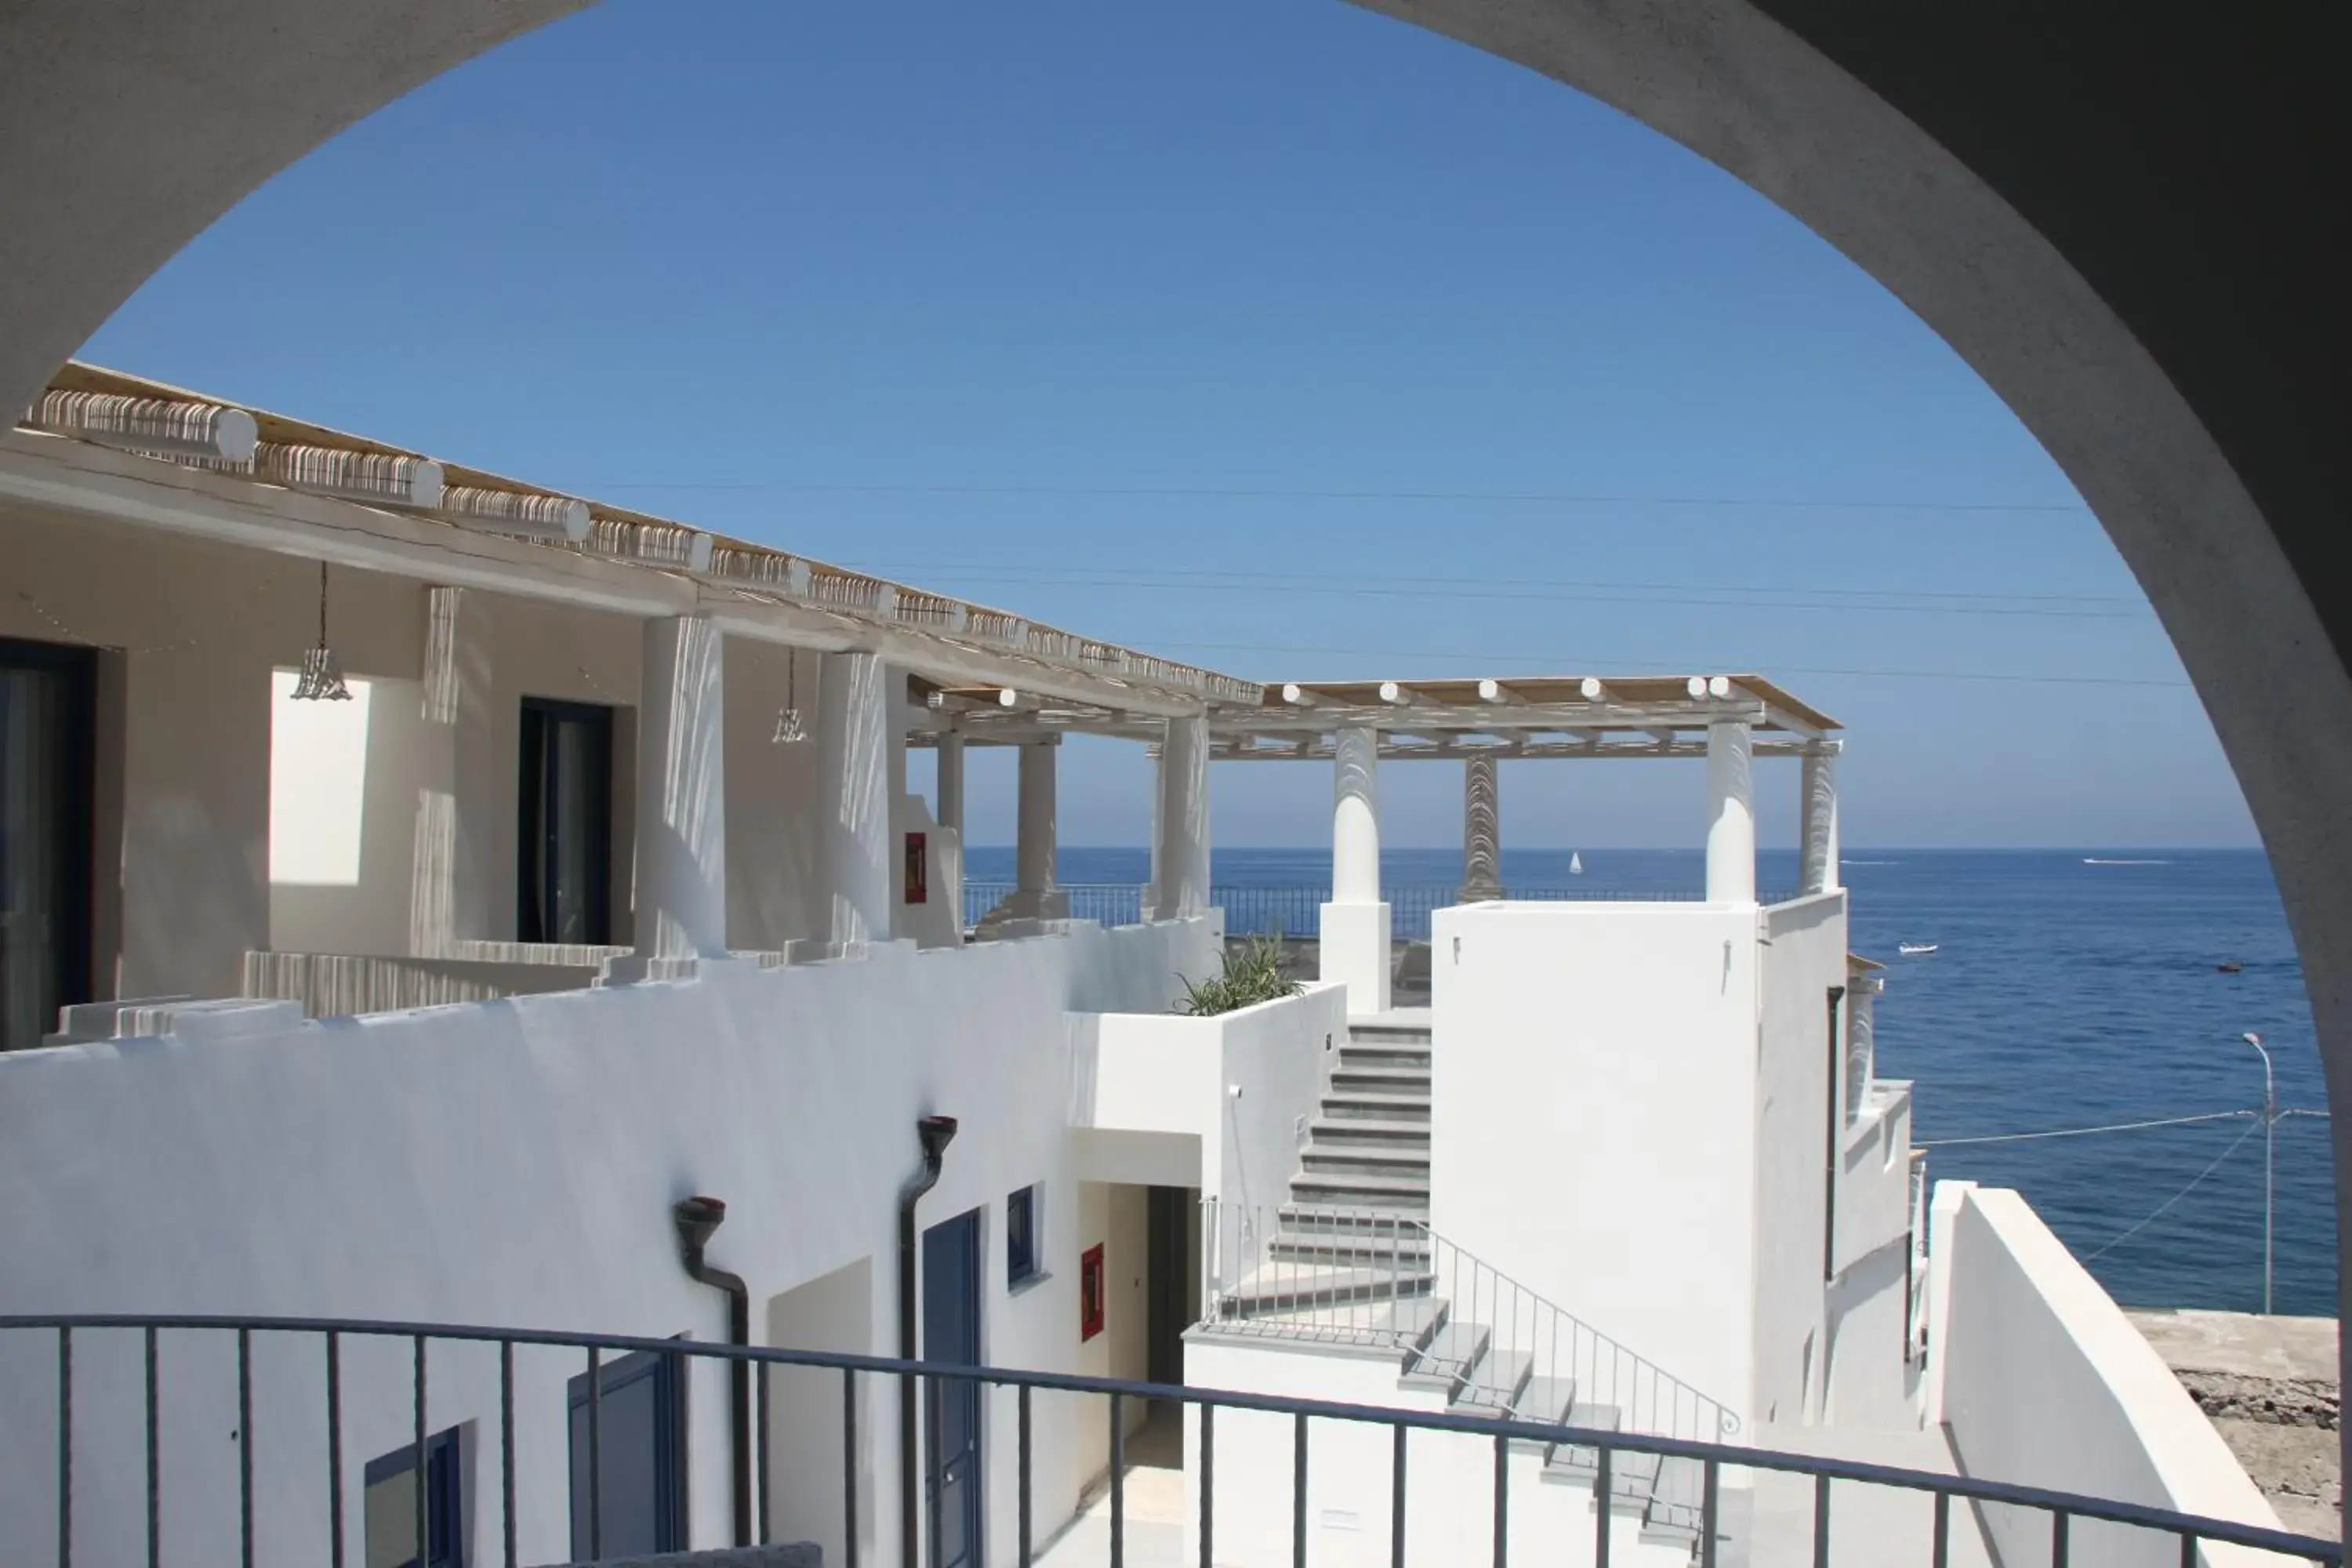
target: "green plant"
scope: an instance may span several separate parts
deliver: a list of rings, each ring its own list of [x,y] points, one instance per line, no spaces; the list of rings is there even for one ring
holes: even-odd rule
[[[1284,947],[1279,931],[1269,935],[1251,938],[1237,950],[1228,947],[1223,956],[1222,974],[1202,982],[1184,981],[1187,994],[1177,1004],[1177,1011],[1187,1016],[1209,1016],[1238,1010],[1265,1002],[1300,994],[1304,986],[1283,968]]]

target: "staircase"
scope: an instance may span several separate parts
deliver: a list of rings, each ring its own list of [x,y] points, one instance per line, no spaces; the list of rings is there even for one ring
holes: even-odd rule
[[[1398,1357],[1400,1387],[1424,1398],[1434,1393],[1450,1411],[1602,1431],[1629,1430],[1719,1442],[1736,1426],[1720,1406],[1430,1231],[1432,1035],[1426,1014],[1405,1013],[1354,1021],[1332,1067],[1286,1204],[1267,1209],[1209,1203],[1203,1219],[1211,1272],[1202,1330],[1246,1336],[1292,1338]],[[1612,1511],[1639,1519],[1642,1540],[1683,1551],[1697,1542],[1702,1470],[1697,1461],[1612,1452],[1609,1491]],[[1526,1443],[1515,1451],[1533,1456],[1544,1481],[1591,1489],[1598,1483],[1598,1450],[1582,1445]]]

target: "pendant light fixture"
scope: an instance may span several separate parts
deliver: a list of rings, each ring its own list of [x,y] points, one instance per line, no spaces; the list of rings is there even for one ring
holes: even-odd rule
[[[788,646],[787,703],[779,711],[772,742],[778,744],[793,744],[804,742],[810,738],[797,703],[796,647]]]
[[[345,681],[337,658],[328,642],[327,610],[327,563],[321,561],[320,570],[319,637],[317,645],[305,652],[300,674],[291,696],[294,700],[349,700],[352,695]]]

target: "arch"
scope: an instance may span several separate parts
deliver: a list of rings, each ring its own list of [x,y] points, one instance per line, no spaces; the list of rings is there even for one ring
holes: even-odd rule
[[[1948,7],[1936,16],[1852,0],[1367,0],[1376,8],[1582,89],[1727,169],[1808,225],[1901,299],[1978,371],[2066,471],[2137,576],[2193,679],[2265,838],[2303,960],[2332,1100],[2352,1105],[2352,838],[2336,826],[2352,795],[2352,605],[2337,605],[2318,554],[2342,510],[2328,471],[2347,421],[2342,394],[2295,384],[2338,353],[2345,244],[2299,215],[2341,187],[2346,113],[2317,14],[2135,16],[2126,30],[2092,8]],[[581,7],[583,0],[238,0],[162,8],[131,0],[23,0],[0,35],[0,405],[23,406],[54,368],[174,252],[257,184],[362,115],[492,46]],[[2336,1131],[2339,1213],[2352,1166],[2350,1122]]]

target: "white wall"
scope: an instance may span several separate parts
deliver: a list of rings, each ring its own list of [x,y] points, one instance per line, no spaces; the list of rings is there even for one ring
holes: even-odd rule
[[[1392,1428],[1381,1424],[1317,1418],[1307,1426],[1307,1559],[1320,1568],[1384,1568],[1391,1562]],[[1285,1340],[1255,1340],[1195,1332],[1186,1343],[1186,1379],[1191,1385],[1434,1413],[1445,1406],[1442,1393],[1399,1384],[1400,1360]],[[1287,1415],[1224,1409],[1216,1413],[1213,1561],[1236,1568],[1286,1568],[1292,1562],[1295,1420]],[[1420,1431],[1408,1436],[1405,1562],[1467,1565],[1493,1562],[1494,1442],[1484,1436]],[[1528,1448],[1511,1454],[1507,1494],[1509,1561],[1579,1568],[1596,1560],[1591,1488],[1542,1479],[1542,1456]],[[1612,1518],[1611,1561],[1622,1568],[1688,1568],[1688,1546],[1643,1542],[1638,1517],[1621,1510]],[[1200,1471],[1187,1462],[1181,1563],[1199,1561]],[[1199,1406],[1186,1406],[1185,1453],[1197,1455],[1202,1436]]]
[[[1829,987],[1844,985],[1847,973],[1846,895],[1833,891],[1763,910],[1756,1072],[1758,1098],[1753,1199],[1756,1231],[1753,1408],[1759,1420],[1801,1421],[1818,1415],[1827,1356],[1824,1312],[1824,1191],[1828,1179],[1832,1061],[1843,1060],[1843,1006],[1834,1050],[1830,1037]]]
[[[770,1408],[769,1479],[772,1534],[778,1540],[817,1543],[826,1563],[845,1563],[844,1373],[816,1367],[768,1367]],[[877,1259],[865,1258],[770,1300],[764,1343],[781,1347],[848,1353],[895,1354],[896,1346],[877,1346],[872,1337],[878,1316]],[[859,1542],[870,1552],[876,1515],[877,1477],[867,1464],[858,1474]],[[872,1379],[859,1379],[855,1389],[860,1428],[869,1428],[877,1391]],[[885,1258],[881,1268],[895,1270],[895,1258]],[[878,1397],[895,1398],[895,1392],[885,1387]]]
[[[1964,1473],[2279,1528],[2276,1516],[2160,1357],[2018,1193],[1947,1181],[1937,1185],[1932,1208],[1931,1418],[1945,1422]],[[2178,1541],[2112,1525],[2076,1521],[2071,1562],[2090,1568],[2116,1564],[2168,1565],[2179,1562]],[[2006,1563],[2037,1563],[2048,1552],[2048,1516],[1991,1506],[1984,1511],[1991,1542]],[[2209,1545],[2200,1550],[2209,1565],[2270,1563],[2268,1555]]]
[[[1758,1124],[1756,912],[1751,909],[1681,905],[1496,903],[1439,910],[1433,922],[1433,1229],[1440,1235],[1745,1418],[1751,1389]]]
[[[423,683],[384,677],[352,679],[350,701],[294,701],[291,696],[298,672],[280,668],[272,676],[269,798],[270,946],[280,952],[392,955],[409,954],[420,793],[428,786],[433,751],[425,721]]]
[[[1913,1245],[1909,1181],[1912,1084],[1881,1079],[1868,1090],[1859,1119],[1842,1130],[1835,1257],[1838,1275],[1825,1296],[1822,1420],[1841,1426],[1915,1430],[1919,1426],[1918,1368],[1905,1352]]]
[[[999,1237],[992,1245],[983,1345],[1002,1363],[1066,1366],[1076,1352],[1078,1226],[1064,1105],[1067,1009],[1164,1008],[1213,955],[1198,921],[919,952],[894,946],[864,960],[313,1024],[237,1039],[164,1038],[8,1054],[0,1068],[0,1311],[205,1311],[391,1318],[715,1338],[725,1327],[722,1298],[679,1271],[668,1209],[690,1192],[730,1201],[711,1261],[741,1273],[761,1301],[865,1259],[875,1268],[873,1343],[894,1344],[895,1193],[917,1161],[912,1119],[933,1110],[964,1118],[926,1222],[1047,1183],[1049,1266],[1061,1286],[1005,1297]],[[319,1347],[265,1339],[257,1350],[255,1450],[262,1563],[312,1563],[324,1555]],[[166,1336],[165,1508],[184,1560],[218,1561],[232,1551],[236,1493],[226,1350]],[[88,1334],[77,1348],[77,1534],[89,1562],[133,1561],[141,1548],[136,1341]],[[572,1355],[518,1357],[522,1551],[533,1562],[565,1552],[563,1387]],[[356,1521],[360,1467],[406,1440],[407,1352],[352,1346],[346,1388],[347,1484]],[[707,1367],[691,1387],[694,1541],[720,1542],[728,1531],[725,1377]],[[0,1562],[50,1556],[55,1478],[41,1444],[25,1463],[0,1466]],[[1039,1406],[1038,1519],[1066,1510],[1101,1458],[1103,1434]],[[45,1431],[54,1414],[54,1342],[0,1335],[0,1430]],[[494,1356],[436,1349],[431,1426],[478,1419],[496,1455]],[[991,1395],[991,1552],[1012,1551],[1011,1396]],[[877,1397],[866,1429],[880,1499],[895,1499],[895,1402]],[[495,1474],[477,1458],[476,1555],[497,1541]],[[873,1551],[896,1551],[896,1511],[877,1508]]]
[[[1302,1140],[1301,1122],[1314,1113],[1336,1045],[1346,1036],[1347,990],[1336,983],[1317,982],[1300,994],[1210,1017],[1138,1014],[1090,1015],[1073,1018],[1071,1123],[1093,1131],[1082,1144],[1106,1179],[1142,1180],[1198,1188],[1204,1196],[1247,1206],[1286,1203]]]

